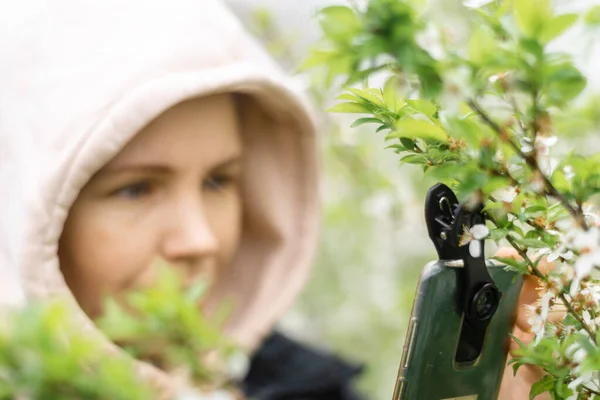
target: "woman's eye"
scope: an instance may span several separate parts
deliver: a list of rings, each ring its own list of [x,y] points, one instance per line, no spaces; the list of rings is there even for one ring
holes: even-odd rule
[[[217,191],[221,190],[227,186],[231,182],[231,178],[225,175],[216,175],[210,177],[206,179],[203,183],[204,188],[211,190]]]
[[[152,188],[149,182],[138,182],[121,188],[112,193],[115,196],[122,197],[130,199],[135,199],[140,198],[149,194],[150,194]]]

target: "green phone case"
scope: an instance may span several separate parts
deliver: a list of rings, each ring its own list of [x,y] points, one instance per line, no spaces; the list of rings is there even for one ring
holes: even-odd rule
[[[489,324],[481,354],[474,364],[466,367],[455,364],[455,356],[464,315],[457,305],[457,274],[462,267],[462,261],[435,261],[427,264],[420,277],[404,347],[394,394],[394,400],[496,400],[498,394],[507,356],[511,333],[516,314],[516,309],[523,282],[522,277],[504,269],[504,265],[487,261],[487,267],[490,275],[501,293],[499,308]]]

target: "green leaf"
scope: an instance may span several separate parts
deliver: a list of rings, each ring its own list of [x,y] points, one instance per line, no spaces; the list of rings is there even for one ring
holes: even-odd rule
[[[551,390],[555,386],[557,378],[553,376],[549,375],[545,375],[541,380],[532,385],[529,395],[529,399],[532,400],[537,396],[543,393]]]
[[[357,16],[351,8],[344,6],[330,6],[321,10],[318,15],[318,22],[325,35],[331,39],[349,42],[352,38],[361,28],[361,23]]]
[[[469,118],[460,118],[452,117],[444,120],[443,122],[445,127],[452,137],[464,140],[469,147],[479,146],[482,136],[483,138],[482,131],[480,130],[476,120]]]
[[[528,272],[528,267],[526,262],[524,261],[520,261],[514,258],[510,257],[507,258],[503,257],[498,257],[496,256],[491,258],[502,263],[510,266],[520,273],[525,274]]]
[[[586,86],[587,82],[586,79],[577,68],[570,63],[562,63],[560,64],[546,65],[544,72],[544,85],[543,90],[551,104],[561,106],[572,100],[580,94]]]
[[[374,132],[377,133],[378,133],[382,131],[387,129],[390,130],[393,128],[388,124],[385,124],[377,128],[378,129]]]
[[[562,34],[574,24],[578,19],[578,14],[562,14],[553,18],[545,24],[540,34],[540,39],[545,42],[549,42],[553,40]]]
[[[532,248],[544,248],[548,247],[547,244],[540,240],[536,239],[515,239],[516,242],[521,245]]]
[[[342,76],[350,74],[352,72],[354,65],[356,61],[354,56],[346,54],[343,50],[338,50],[340,51],[336,51],[335,57],[330,60],[327,64],[327,73],[325,79],[325,87],[329,87],[337,76]]]
[[[519,39],[519,45],[521,49],[530,54],[534,56],[536,59],[541,60],[544,55],[544,48],[543,43],[536,39],[527,37]]]
[[[405,156],[401,159],[400,158],[400,162],[404,163],[413,164],[427,164],[428,162],[427,158],[422,155],[416,154],[412,154]]]
[[[474,32],[469,40],[468,47],[468,53],[471,60],[478,65],[485,64],[489,59],[497,54],[497,41],[492,31],[485,26],[481,26]]]
[[[456,188],[456,194],[459,199],[464,199],[476,191],[482,188],[488,181],[489,177],[487,173],[476,169],[472,165],[467,172],[462,176],[462,180]]]
[[[385,82],[382,95],[383,95],[383,99],[384,103],[389,109],[393,111],[397,111],[399,106],[397,89],[398,87],[399,78],[397,76],[393,75]]]
[[[511,337],[517,344],[521,349],[525,349],[527,346],[518,338],[515,335],[511,334],[510,335]],[[517,359],[516,361],[518,361]]]
[[[372,92],[368,90],[364,90],[356,88],[348,88],[347,90],[351,93],[368,102],[378,105],[383,105],[383,100],[381,97],[381,93],[377,91],[378,92]]]
[[[585,15],[584,19],[586,24],[591,25],[596,25],[600,24],[600,5],[591,8]]]
[[[447,142],[447,135],[443,129],[436,125],[430,122],[408,118],[396,122],[395,131],[387,135],[386,139],[394,138],[407,137],[413,139],[418,138],[435,140],[443,143]]]
[[[200,281],[193,284],[189,289],[185,295],[188,301],[195,303],[199,301],[206,295],[209,285],[204,281]]]
[[[530,206],[525,209],[525,213],[530,214],[532,214],[540,212],[545,212],[547,211],[547,207],[543,205],[533,205],[531,206]]]
[[[568,211],[564,208],[562,204],[558,202],[557,202],[553,204],[548,208],[548,213],[547,218],[548,222],[554,222],[569,215]]]
[[[567,180],[566,175],[563,169],[559,167],[560,168],[556,168],[551,177],[551,181],[554,186],[558,191],[563,193],[571,191],[571,183]]]
[[[407,149],[414,150],[416,146],[414,140],[404,137],[402,137],[399,139],[403,146],[407,148]]]
[[[299,69],[304,71],[330,62],[338,55],[338,51],[331,50],[311,49],[309,55],[303,62]]]
[[[358,103],[354,102],[346,102],[340,103],[335,105],[326,111],[336,113],[368,113],[367,109],[362,105]]]
[[[425,115],[430,118],[434,116],[437,111],[437,107],[431,102],[426,100],[419,99],[415,100],[408,100],[407,103],[410,107],[419,112]]]
[[[513,11],[518,27],[526,36],[535,38],[552,17],[551,5],[549,0],[517,0],[512,2],[513,6]]]
[[[505,238],[508,233],[507,229],[498,228],[496,229],[492,229],[490,232],[490,239],[497,242]]]
[[[380,123],[381,125],[382,121],[380,119],[374,118],[359,118],[361,119],[357,119],[351,126],[353,128],[359,126],[363,124],[370,123]]]
[[[359,97],[356,96],[356,95],[349,93],[344,93],[336,97],[336,100],[343,100],[352,102],[356,102],[359,101]]]
[[[393,149],[396,154],[406,151],[410,150],[399,144],[393,144],[395,145],[386,146],[385,149]]]
[[[502,202],[488,202],[482,210],[482,211],[495,210],[503,210],[505,206],[504,205]]]

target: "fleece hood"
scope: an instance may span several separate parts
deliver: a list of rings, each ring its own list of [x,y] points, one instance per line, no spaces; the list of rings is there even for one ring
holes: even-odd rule
[[[222,295],[233,298],[239,306],[231,319],[230,336],[251,350],[287,308],[306,280],[317,231],[317,196],[315,128],[308,106],[292,83],[222,4],[212,0],[107,0],[90,2],[75,0],[30,0],[4,3],[0,12],[0,185],[4,189],[0,201],[0,295],[6,302],[19,303],[64,296],[76,305],[60,271],[57,246],[69,209],[90,177],[119,152],[132,137],[161,113],[184,100],[217,93],[236,93],[242,100],[242,128],[246,154],[243,185],[244,225],[240,250],[226,280]],[[81,311],[77,313],[83,329],[101,336],[90,319]],[[150,375],[159,373],[145,364],[142,368]]]

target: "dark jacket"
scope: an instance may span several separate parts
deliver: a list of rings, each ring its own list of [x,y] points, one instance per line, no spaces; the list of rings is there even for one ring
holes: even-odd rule
[[[274,333],[265,340],[262,345],[252,358],[249,372],[242,384],[242,389],[247,397],[254,400],[365,400],[353,389],[352,382],[362,370],[362,366],[352,365],[334,356],[294,341],[279,333]]]

